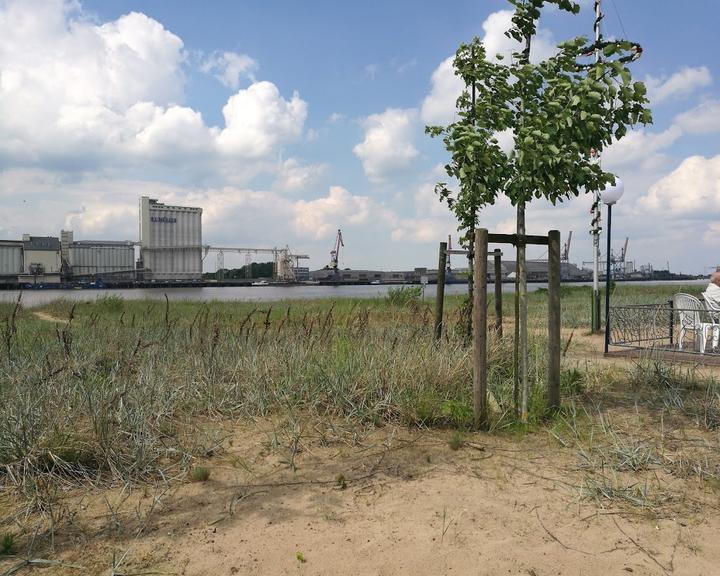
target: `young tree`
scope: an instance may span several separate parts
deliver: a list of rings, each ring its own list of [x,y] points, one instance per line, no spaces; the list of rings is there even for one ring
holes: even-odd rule
[[[501,55],[495,55],[497,62],[489,60],[484,46],[477,38],[459,47],[454,62],[456,73],[464,79],[466,89],[457,101],[457,121],[445,127],[430,126],[425,129],[433,137],[441,136],[452,158],[445,171],[460,184],[456,192],[439,182],[435,191],[455,215],[466,238],[473,234],[479,211],[495,202],[499,194],[507,196],[517,210],[517,235],[525,236],[525,206],[534,199],[545,198],[554,204],[579,194],[597,191],[614,182],[614,175],[603,171],[590,154],[591,150],[600,151],[626,134],[628,127],[652,122],[644,84],[633,81],[626,64],[640,56],[640,45],[626,41],[591,43],[583,36],[560,44],[556,55],[539,63],[530,63],[530,47],[543,6],[550,3],[570,13],[579,13],[579,5],[571,0],[509,0],[515,7],[511,28],[506,34],[521,43],[522,50],[514,53],[511,62],[503,64]],[[527,294],[524,244],[520,241],[517,247],[518,280],[517,358],[521,387],[520,416],[526,421],[529,392],[527,369]],[[511,151],[503,151],[497,139],[498,133],[511,130],[515,142]],[[600,49],[605,58],[593,62],[589,59]]]

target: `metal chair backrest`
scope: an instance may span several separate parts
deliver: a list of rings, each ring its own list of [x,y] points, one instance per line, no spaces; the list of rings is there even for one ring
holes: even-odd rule
[[[682,293],[674,294],[673,301],[673,310],[677,313],[679,320],[681,326],[692,329],[701,324],[701,313],[706,310],[698,298],[688,294]]]

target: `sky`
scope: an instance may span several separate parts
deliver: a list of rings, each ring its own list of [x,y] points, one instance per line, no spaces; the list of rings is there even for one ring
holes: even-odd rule
[[[433,193],[436,182],[447,181],[443,167],[449,158],[441,143],[424,134],[424,126],[452,123],[456,99],[463,87],[451,68],[452,57],[459,44],[479,36],[490,53],[510,54],[516,47],[503,33],[509,27],[511,4],[500,0],[455,0],[451,3],[409,0],[359,2],[272,0],[193,2],[186,0],[0,0],[0,239],[18,239],[22,234],[59,235],[60,229],[73,229],[76,239],[138,239],[138,198],[145,194],[163,202],[202,207],[204,244],[243,247],[290,246],[295,253],[309,254],[311,269],[327,265],[338,227],[344,234],[341,267],[399,269],[436,265],[438,243],[451,235],[457,243],[457,223]],[[654,124],[634,130],[603,153],[602,166],[624,180],[625,195],[612,211],[615,249],[629,236],[628,260],[680,272],[703,273],[720,262],[720,76],[715,25],[720,18],[720,4],[715,0],[672,2],[652,0],[604,0],[603,35],[640,42],[644,56],[630,66],[634,77],[647,83]],[[555,207],[537,200],[527,208],[528,233],[573,232],[570,261],[591,261],[590,197],[583,195]],[[579,35],[592,36],[593,2],[585,0],[577,17],[546,7],[533,46],[533,60],[551,56],[557,43]],[[503,199],[480,214],[481,225],[495,232],[514,232],[514,208]],[[226,256],[226,267],[245,262]]]

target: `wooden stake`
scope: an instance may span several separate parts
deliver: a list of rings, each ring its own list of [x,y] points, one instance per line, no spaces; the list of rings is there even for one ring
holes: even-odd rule
[[[440,242],[439,249],[439,254],[437,280],[436,299],[434,332],[435,340],[438,341],[442,338],[443,321],[445,276],[447,253],[447,242]]]
[[[561,302],[560,298],[561,278],[560,249],[560,232],[556,230],[551,230],[548,235],[549,240],[548,249],[548,309],[549,313],[548,322],[548,377],[547,406],[549,411],[555,411],[560,407],[561,401],[560,393],[561,329]]]
[[[474,395],[474,416],[476,427],[483,427],[487,421],[487,269],[488,231],[484,229],[476,229],[474,240],[475,253],[473,274],[474,278],[473,325],[473,373]]]
[[[494,257],[495,293],[495,328],[498,337],[502,337],[503,333],[502,294],[502,279],[501,250],[496,248],[493,252]]]

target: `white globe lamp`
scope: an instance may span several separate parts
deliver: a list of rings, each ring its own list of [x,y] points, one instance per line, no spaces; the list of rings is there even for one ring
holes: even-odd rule
[[[620,200],[624,193],[624,186],[620,178],[616,177],[614,185],[608,185],[601,193],[601,198],[604,204],[610,206],[616,204]]]

